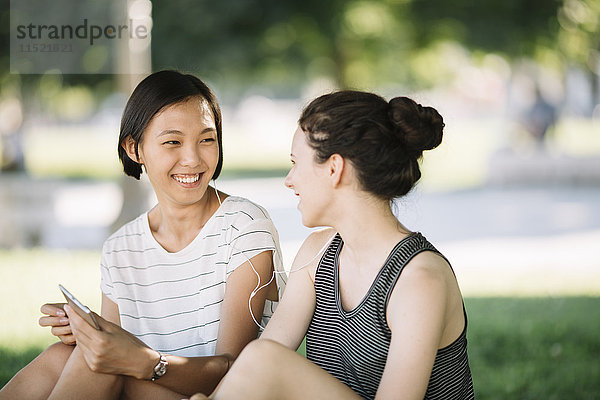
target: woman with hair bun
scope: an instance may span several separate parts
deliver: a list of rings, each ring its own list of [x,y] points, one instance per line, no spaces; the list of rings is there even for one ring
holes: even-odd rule
[[[316,98],[303,111],[292,144],[291,158],[293,166],[284,183],[298,195],[303,224],[309,227],[329,226],[310,235],[297,253],[283,299],[260,339],[247,346],[211,397],[217,399],[472,399],[474,394],[467,354],[466,315],[460,290],[449,262],[420,233],[410,231],[391,212],[392,199],[408,194],[420,177],[419,161],[424,151],[433,149],[441,143],[444,123],[436,109],[422,106],[405,97],[397,97],[388,102],[378,95],[355,91],[340,91]],[[306,335],[306,360],[295,352]],[[206,397],[195,394],[194,400]]]

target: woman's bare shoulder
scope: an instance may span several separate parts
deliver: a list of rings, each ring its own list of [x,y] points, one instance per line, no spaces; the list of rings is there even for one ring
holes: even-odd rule
[[[292,271],[300,269],[307,269],[312,277],[314,277],[314,272],[319,261],[328,244],[329,244],[336,233],[334,229],[330,228],[324,228],[312,232],[305,240],[298,251],[292,265]]]

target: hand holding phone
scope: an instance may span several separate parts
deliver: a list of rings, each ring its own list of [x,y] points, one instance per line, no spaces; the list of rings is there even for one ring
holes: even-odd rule
[[[72,345],[76,344],[76,340],[71,330],[70,321],[63,308],[64,302],[62,303],[48,303],[44,304],[40,307],[40,311],[42,314],[38,322],[40,326],[50,328],[51,333],[67,345]]]
[[[81,317],[90,325],[96,329],[101,331],[101,329],[94,316],[94,315],[88,307],[84,305],[76,298],[65,288],[59,284],[59,287],[63,294],[69,306]]]

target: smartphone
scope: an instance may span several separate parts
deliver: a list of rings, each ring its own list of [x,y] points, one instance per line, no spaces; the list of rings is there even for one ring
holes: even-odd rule
[[[67,290],[63,286],[59,284],[59,288],[62,292],[69,306],[75,311],[89,324],[97,330],[101,330],[101,329],[94,316],[94,315],[88,307],[84,305]]]

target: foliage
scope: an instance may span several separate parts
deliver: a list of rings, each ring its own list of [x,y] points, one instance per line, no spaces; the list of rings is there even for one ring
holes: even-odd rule
[[[469,0],[454,0],[449,2],[425,0],[416,0],[410,3],[411,12],[416,20],[428,22],[415,24],[417,47],[424,47],[438,40],[450,39],[461,43],[470,49],[505,54],[512,59],[534,54],[538,45],[543,42],[554,42],[558,33],[557,10],[561,5],[562,0],[539,1],[535,0],[499,0],[481,2]]]
[[[447,63],[448,54],[437,50],[441,42],[457,43],[469,51],[501,54],[509,59],[533,57],[543,62],[552,58],[560,63],[575,62],[591,71],[598,67],[599,51],[600,8],[596,0],[515,0],[478,2],[471,0],[377,0],[373,1],[353,0],[311,0],[284,2],[273,0],[256,0],[248,1],[226,0],[216,2],[205,0],[153,0],[152,61],[153,69],[175,68],[197,73],[216,84],[222,97],[234,101],[247,90],[269,91],[272,95],[299,96],[307,83],[320,80],[328,81],[332,86],[353,87],[380,87],[384,85],[399,85],[411,88],[421,88],[444,82],[446,78],[438,66]],[[50,87],[42,84],[43,75],[10,76],[11,85],[23,89],[22,98],[33,101],[40,111],[52,106],[52,88],[88,87],[97,101],[118,88],[115,75],[61,75]],[[9,62],[8,52],[9,0],[1,0],[5,5],[0,13],[3,28],[0,32],[0,81],[6,80]],[[426,55],[429,62],[415,64],[412,60]],[[6,93],[6,82],[1,90]]]
[[[232,0],[219,2],[180,0],[170,1],[154,0],[153,65],[158,68],[179,67],[195,71],[218,81],[220,87],[250,82],[294,95],[304,83],[319,78],[331,79],[337,86],[354,87],[377,87],[387,83],[419,88],[431,84],[437,73],[435,64],[446,64],[445,54],[439,52],[427,69],[433,77],[424,80],[423,65],[412,65],[411,60],[445,42],[458,43],[471,51],[501,54],[510,59],[548,57],[549,51],[556,57],[586,65],[589,51],[599,52],[598,23],[600,11],[595,0],[555,0],[547,1],[527,0],[489,1],[455,0],[450,2],[437,0],[318,1],[286,2],[267,0],[240,2]],[[439,76],[436,83],[443,82],[444,76]],[[555,46],[558,40],[568,45]]]

